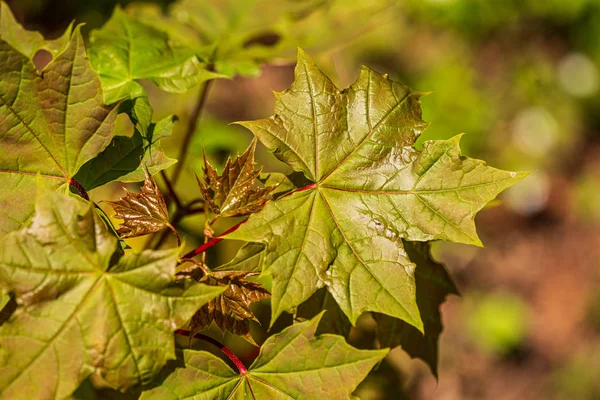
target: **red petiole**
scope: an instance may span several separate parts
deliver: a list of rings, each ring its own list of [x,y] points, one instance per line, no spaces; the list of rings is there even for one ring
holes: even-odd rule
[[[202,340],[211,344],[219,348],[235,365],[238,370],[240,375],[244,375],[247,373],[247,369],[241,360],[228,348],[224,345],[218,341],[206,335],[198,333],[192,336],[197,339]],[[182,329],[178,329],[175,333],[179,335],[186,336],[190,337],[190,331]]]

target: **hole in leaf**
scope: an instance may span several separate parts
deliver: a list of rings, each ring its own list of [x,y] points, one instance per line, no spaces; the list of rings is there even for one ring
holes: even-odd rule
[[[43,49],[39,49],[34,55],[32,60],[35,66],[38,71],[42,71],[48,63],[49,64],[52,60],[52,54],[48,51]]]
[[[250,47],[254,45],[260,45],[270,47],[277,45],[281,41],[281,36],[274,32],[266,32],[268,33],[263,33],[255,36],[251,38],[244,43],[243,47],[246,48]]]

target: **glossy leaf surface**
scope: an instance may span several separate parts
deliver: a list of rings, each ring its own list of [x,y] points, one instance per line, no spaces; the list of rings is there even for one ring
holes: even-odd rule
[[[406,253],[401,239],[413,241],[445,240],[481,245],[474,226],[474,215],[500,192],[524,178],[527,174],[504,171],[489,167],[482,161],[460,156],[459,135],[451,140],[426,142],[421,153],[412,146],[427,124],[422,121],[418,93],[364,66],[356,82],[344,91],[337,89],[304,52],[299,51],[294,84],[287,90],[278,94],[274,117],[239,123],[248,128],[281,160],[302,173],[312,183],[290,195],[269,203],[236,231],[228,235],[229,238],[263,243],[266,247],[263,272],[273,277],[272,321],[283,312],[306,301],[318,288],[326,286],[353,324],[363,311],[379,312],[405,321],[423,331],[423,326],[415,297],[414,264]]]
[[[216,271],[202,277],[199,281],[212,286],[223,286],[228,287],[224,292],[204,305],[192,318],[190,324],[191,336],[209,326],[213,321],[223,331],[228,331],[243,338],[252,344],[256,345],[250,332],[250,320],[258,321],[250,308],[251,303],[270,297],[269,292],[256,283],[248,281],[247,278],[258,273],[231,271]]]
[[[144,182],[140,193],[129,192],[126,188],[126,196],[115,202],[112,201],[108,202],[113,208],[115,212],[114,217],[123,220],[117,232],[122,238],[135,237],[145,235],[159,231],[169,226],[169,219],[168,210],[161,192],[153,177],[145,170],[145,177]]]
[[[197,400],[210,399],[350,399],[353,391],[375,364],[385,357],[387,350],[358,350],[347,344],[342,337],[331,335],[314,336],[321,315],[311,320],[288,327],[280,333],[270,337],[263,345],[259,356],[250,367],[245,375],[240,376],[219,358],[207,352],[187,350],[184,353],[186,368],[179,369],[169,376],[160,387],[144,393],[141,400],[176,400],[193,398]]]
[[[77,27],[74,32],[66,49],[45,67],[42,74],[38,73],[28,56],[20,52],[5,41],[0,40],[0,149],[0,225],[0,233],[18,228],[32,216],[34,209],[36,178],[38,172],[52,188],[67,191],[71,179],[81,166],[101,152],[112,141],[116,107],[104,105],[98,77],[89,65],[81,35]]]
[[[262,168],[255,170],[254,159],[256,140],[253,140],[247,150],[242,154],[234,159],[228,158],[221,176],[212,166],[205,157],[203,172],[204,172],[204,180],[197,179],[202,195],[211,212],[218,216],[227,217],[243,216],[258,212],[269,198],[271,192],[277,186],[255,187]]]
[[[198,307],[220,293],[222,289],[194,283],[188,285],[176,284],[172,278],[180,249],[125,254],[117,261],[113,256],[117,248],[117,240],[106,228],[89,203],[74,197],[39,189],[35,217],[31,226],[6,235],[0,244],[0,280],[3,291],[13,293],[19,306],[8,322],[0,327],[0,390],[5,399],[61,399],[69,396],[86,376],[94,372],[100,373],[106,382],[121,390],[149,381],[169,359],[175,358],[173,331],[190,318]]]

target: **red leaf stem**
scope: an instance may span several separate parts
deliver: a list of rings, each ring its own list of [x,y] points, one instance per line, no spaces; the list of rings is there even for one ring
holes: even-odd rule
[[[224,236],[238,229],[243,223],[247,221],[247,218],[219,235],[213,238],[207,242],[186,254],[181,258],[192,258],[199,254],[204,252],[218,243],[223,240],[222,236]]]
[[[238,229],[248,219],[246,219],[235,225],[226,231],[215,237],[186,254],[181,258],[192,258],[204,252],[218,243],[224,239],[222,237]],[[316,183],[311,183],[311,184],[295,190],[281,197],[289,196],[294,193],[312,189],[316,188]]]
[[[228,348],[224,345],[218,341],[206,335],[198,333],[194,335],[194,338],[202,340],[211,344],[219,348],[235,365],[238,370],[240,375],[244,375],[247,373],[247,369],[241,360]],[[179,335],[190,337],[190,331],[182,329],[178,329],[175,333]]]

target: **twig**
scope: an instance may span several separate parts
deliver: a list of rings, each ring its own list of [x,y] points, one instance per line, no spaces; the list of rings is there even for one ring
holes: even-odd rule
[[[224,240],[222,237],[238,229],[241,225],[247,221],[247,218],[224,232],[201,245],[183,256],[182,258],[192,258],[204,252],[215,245]],[[312,189],[316,188],[317,185],[315,183],[311,183],[311,184],[295,190],[281,197],[286,197],[294,193]]]
[[[179,235],[177,231],[174,226],[170,223],[167,223],[167,227],[175,234],[177,240],[177,244],[179,248],[181,245],[181,240]]]
[[[197,333],[193,337],[204,341],[209,343],[219,348],[235,365],[240,375],[244,375],[247,373],[247,369],[241,360],[229,349],[224,345],[218,341],[208,336],[203,334]],[[175,333],[179,335],[190,337],[190,331],[182,329],[178,329]]]
[[[160,171],[161,176],[167,187],[169,194],[169,198],[173,200],[177,206],[177,210],[182,208],[182,204],[173,187],[164,170]]]
[[[246,219],[235,225],[226,231],[215,237],[186,254],[181,258],[192,258],[204,252],[218,243],[224,240],[222,237],[238,229],[241,225],[247,221]]]
[[[204,208],[203,206],[199,206],[201,207],[190,208],[189,207],[185,215],[194,215],[202,213],[204,213]]]
[[[176,210],[170,223],[174,227],[180,223],[182,219],[188,216],[195,215],[204,212],[204,207],[200,206],[192,208],[192,204],[197,204],[203,200],[198,199],[192,201],[186,206]],[[161,235],[156,243],[153,247],[153,249],[157,249],[163,244],[166,239],[168,235],[168,231],[162,231]],[[149,240],[152,241],[152,239]]]
[[[210,274],[210,270],[204,265],[196,260],[191,258],[183,258],[179,260],[179,265],[181,265],[189,262],[190,263],[194,264],[199,268],[202,270],[205,275],[209,275]]]
[[[208,80],[200,91],[198,100],[190,116],[187,129],[177,157],[178,161],[174,168],[173,174],[171,178],[174,187],[177,183],[183,168],[184,167],[189,145],[196,130],[197,124],[205,105],[209,90],[212,84],[212,80]],[[212,68],[207,69],[212,71]]]

